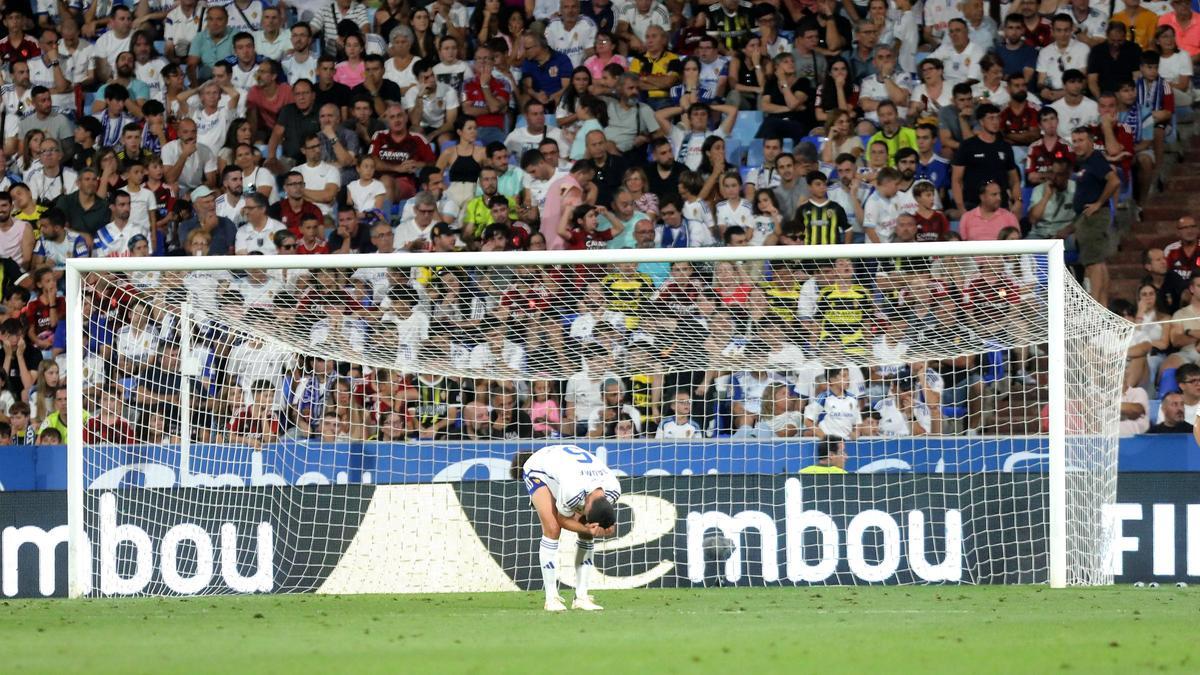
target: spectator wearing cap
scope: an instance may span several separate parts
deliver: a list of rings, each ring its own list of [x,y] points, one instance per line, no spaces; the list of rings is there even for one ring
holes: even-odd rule
[[[1087,127],[1100,123],[1098,102],[1084,96],[1085,78],[1083,72],[1076,70],[1070,70],[1063,74],[1063,95],[1048,106],[1056,111],[1058,118],[1058,135],[1063,138],[1068,138],[1074,129],[1082,126]]]
[[[449,224],[442,222],[435,222],[431,227],[429,231],[430,251],[440,253],[460,250],[459,242],[457,234]]]
[[[955,154],[952,162],[951,185],[954,202],[965,211],[979,206],[979,187],[991,181],[1000,186],[1002,206],[1015,212],[1021,212],[1021,193],[1020,176],[1015,163],[1012,147],[1000,137],[1000,110],[994,105],[985,103],[978,106],[975,114],[980,126],[976,134],[962,143]]]
[[[194,217],[180,224],[178,232],[180,244],[186,243],[194,229],[208,234],[210,241],[208,249],[211,255],[230,255],[234,253],[238,230],[236,225],[228,219],[217,215],[215,207],[215,192],[207,186],[200,186],[191,192],[191,198],[195,213]]]
[[[1054,102],[1066,95],[1064,89],[1068,73],[1078,73],[1082,79],[1082,69],[1087,67],[1090,51],[1088,46],[1074,38],[1074,24],[1070,16],[1065,14],[1057,14],[1052,21],[1053,43],[1042,48],[1039,54],[1037,64],[1039,97],[1045,102]]]
[[[98,196],[96,192],[99,185],[99,175],[95,168],[88,167],[79,171],[77,179],[77,189],[60,198],[57,207],[67,214],[70,230],[87,236],[89,241],[112,219],[108,202]]]

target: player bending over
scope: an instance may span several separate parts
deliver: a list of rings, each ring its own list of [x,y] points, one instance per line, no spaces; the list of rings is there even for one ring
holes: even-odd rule
[[[577,533],[579,538],[575,561],[576,587],[572,608],[590,611],[602,609],[587,592],[590,572],[593,567],[594,537],[612,535],[615,531],[615,503],[621,496],[619,483],[608,467],[588,451],[573,445],[553,445],[541,449],[531,455],[524,465],[523,478],[540,521],[543,535],[539,546],[539,558],[545,590],[545,610],[550,611],[563,611],[567,609],[557,589],[556,559],[560,534],[563,528]]]

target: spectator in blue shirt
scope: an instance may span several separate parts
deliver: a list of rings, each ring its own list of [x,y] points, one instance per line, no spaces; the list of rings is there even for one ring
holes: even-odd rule
[[[555,107],[567,87],[574,68],[569,58],[562,54],[551,50],[543,36],[526,32],[521,38],[524,42],[523,47],[528,58],[523,61],[521,67],[521,92],[524,99],[533,99],[545,104],[548,112]]]

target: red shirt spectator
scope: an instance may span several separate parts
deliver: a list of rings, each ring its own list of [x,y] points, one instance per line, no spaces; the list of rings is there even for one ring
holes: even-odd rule
[[[14,41],[10,28],[10,34],[0,40],[0,60],[7,64],[11,64],[17,61],[27,61],[42,55],[37,41],[27,35],[23,35],[18,40]],[[14,11],[6,10],[4,11],[11,16],[5,18],[6,25],[12,20],[11,15]],[[15,20],[24,22],[24,14]]]
[[[252,86],[247,93],[246,104],[247,111],[255,111],[258,117],[258,128],[272,129],[275,125],[280,111],[286,105],[293,102],[291,87],[285,83],[275,83],[273,95],[269,95],[258,85]]]
[[[324,254],[330,253],[326,240],[319,239],[311,243],[303,239],[298,239],[296,253],[301,255]]]
[[[51,308],[56,309],[59,321],[64,320],[66,316],[66,304],[64,296],[57,296],[53,307],[36,297],[26,305],[22,317],[26,326],[30,328],[33,334],[53,333],[55,328],[50,319]]]
[[[940,211],[933,211],[927,216],[923,216],[919,213],[913,213],[917,226],[916,241],[925,242],[944,241],[950,229],[949,219]]]
[[[133,426],[123,418],[113,415],[98,415],[90,418],[85,422],[83,431],[84,443],[93,444],[110,444],[119,445],[130,444],[134,442]]]
[[[1108,161],[1118,167],[1123,173],[1121,174],[1122,180],[1126,180],[1131,176],[1135,142],[1133,137],[1121,124],[1116,123],[1113,127],[1115,137],[1122,148],[1122,154],[1116,159],[1107,152],[1103,130],[1100,124],[1089,127],[1089,131],[1093,137],[1093,141],[1096,147]]]
[[[568,250],[599,249],[606,249],[608,240],[609,242],[612,238],[611,230],[587,232],[581,228],[575,228],[571,233],[570,238],[566,240],[564,248]]]
[[[381,176],[393,176],[397,182],[397,197],[401,199],[412,197],[417,191],[417,182],[416,169],[400,170],[399,167],[410,161],[425,165],[435,164],[436,158],[428,143],[421,137],[408,133],[406,112],[397,112],[393,120],[389,120],[391,127],[387,130],[377,132],[372,140],[370,154],[378,161],[383,163],[378,171]],[[389,117],[398,110],[398,107],[389,108]]]
[[[302,200],[298,207],[292,204],[292,199],[284,198],[271,207],[268,215],[284,223],[292,234],[299,240],[302,236],[300,225],[304,215],[313,216],[323,223],[324,217],[320,210],[312,201]]]
[[[1021,132],[1038,127],[1038,110],[1026,102],[1020,113],[1014,112],[1011,106],[1007,105],[1001,111],[1001,135]]]
[[[1035,27],[1031,30],[1026,23],[1024,27],[1024,39],[1026,44],[1039,49],[1047,46],[1053,41],[1052,24],[1050,20],[1044,17],[1040,17]]]
[[[1055,159],[1064,158],[1074,164],[1074,156],[1070,146],[1058,137],[1051,148],[1047,148],[1044,137],[1031,145],[1027,159],[1026,172],[1031,173],[1036,172],[1044,174],[1048,174],[1052,168],[1052,164]]]
[[[503,81],[493,77],[488,81],[488,88],[493,97],[504,103],[502,112],[496,113],[486,113],[475,116],[479,128],[489,127],[503,130],[505,125],[505,116],[503,110],[507,110],[511,94]],[[468,107],[486,110],[487,104],[479,77],[477,77],[466,82],[464,86],[462,108]]]
[[[963,308],[969,310],[978,310],[978,317],[1000,317],[1011,306],[1020,303],[1020,291],[1010,279],[1000,274],[982,274],[970,281],[962,292],[961,301]]]
[[[1163,250],[1168,269],[1176,273],[1185,284],[1189,283],[1192,276],[1200,267],[1200,245],[1198,245],[1198,237],[1200,229],[1192,218],[1182,218],[1176,227],[1181,239],[1166,246]]]

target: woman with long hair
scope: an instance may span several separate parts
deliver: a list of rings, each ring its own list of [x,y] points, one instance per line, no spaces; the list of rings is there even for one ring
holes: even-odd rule
[[[821,149],[821,162],[831,165],[835,163],[837,157],[844,153],[852,154],[859,161],[865,151],[860,137],[853,133],[850,113],[842,110],[836,110],[831,112],[826,124],[825,130],[827,138]]]
[[[234,162],[236,147],[241,144],[253,144],[252,128],[247,119],[242,116],[233,120],[230,124],[226,134],[225,141],[217,155],[218,165],[218,176],[226,166]]]
[[[771,233],[766,235],[763,241],[763,245],[775,245],[783,234],[784,219],[780,207],[778,198],[774,191],[769,189],[761,189],[754,193],[751,210],[753,219],[753,227],[758,231]]]
[[[438,59],[437,38],[432,29],[432,20],[429,10],[425,7],[419,7],[413,10],[410,25],[414,37],[412,52],[418,59]]]
[[[593,55],[586,59],[582,65],[589,71],[594,81],[601,79],[605,67],[611,64],[615,64],[628,68],[628,59],[616,52],[616,44],[612,35],[607,32],[601,31],[596,33],[593,45]]]
[[[400,89],[402,94],[417,84],[413,68],[418,60],[413,51],[415,37],[412,29],[405,25],[398,25],[389,34],[389,52],[390,56],[385,63],[385,72],[384,77],[397,85]]]
[[[1125,372],[1125,387],[1139,387],[1153,369],[1157,370],[1164,358],[1161,354],[1170,348],[1170,339],[1161,322],[1171,317],[1160,311],[1157,288],[1150,283],[1143,283],[1138,287],[1136,311],[1133,317],[1126,317],[1136,325],[1127,355],[1127,362]]]
[[[691,105],[695,103],[711,104],[716,99],[716,91],[702,84],[700,64],[697,59],[688,59],[684,61],[681,83],[670,88],[669,93],[673,105],[682,108],[685,114]]]
[[[492,38],[501,35],[501,26],[503,8],[500,0],[482,0],[482,3],[477,5],[472,13],[469,24],[468,37],[472,49],[485,44]]]
[[[824,81],[817,92],[814,111],[818,121],[826,121],[834,110],[843,110],[851,113],[853,123],[860,115],[857,110],[859,97],[859,89],[851,77],[849,65],[846,60],[840,57],[835,57],[829,60]]]
[[[555,116],[558,128],[566,135],[568,141],[572,140],[580,124],[578,110],[582,97],[590,93],[590,89],[593,79],[591,74],[585,66],[578,66],[572,72],[569,84],[562,96],[556,109]]]
[[[33,386],[29,389],[29,396],[30,416],[31,420],[43,418],[54,410],[54,402],[57,388],[62,384],[60,369],[55,359],[43,359],[38,366]]]
[[[41,166],[40,153],[41,146],[46,134],[41,129],[31,129],[24,135],[24,146],[22,151],[13,162],[13,169],[15,173],[22,176],[35,168]]]
[[[275,175],[265,168],[260,166],[261,158],[256,148],[248,143],[239,143],[234,151],[234,159],[233,164],[241,169],[243,174],[243,189],[247,192],[257,192],[268,198],[269,202],[273,204],[279,200],[279,196],[277,192],[277,181]]]
[[[408,24],[411,20],[412,10],[407,0],[383,0],[379,9],[375,11],[374,24],[377,34],[384,36],[391,36],[396,27]]]
[[[701,155],[701,163],[696,171],[705,181],[699,195],[699,199],[713,203],[717,194],[720,176],[724,173],[727,167],[726,160],[726,145],[724,139],[715,135],[709,135],[702,144]]]
[[[109,146],[98,151],[96,164],[100,172],[100,179],[96,195],[103,199],[108,200],[112,198],[119,186],[123,184],[120,173],[120,164],[115,150]]]
[[[919,77],[922,82],[915,86],[910,97],[910,103],[908,109],[908,118],[912,120],[927,118],[936,118],[940,109],[952,103],[952,86],[944,80],[944,63],[938,58],[927,58],[919,64]]]
[[[1176,106],[1190,106],[1193,102],[1195,97],[1192,89],[1193,63],[1190,55],[1178,48],[1176,32],[1174,28],[1164,25],[1157,28],[1154,38],[1154,44],[1160,56],[1159,71],[1159,76],[1171,84],[1174,93]]]
[[[505,26],[502,34],[509,43],[508,59],[511,64],[520,64],[525,58],[521,37],[527,29],[527,17],[523,11],[510,11],[505,21]]]
[[[727,98],[731,104],[735,103],[740,110],[757,110],[758,98],[762,92],[767,76],[771,71],[771,60],[765,56],[760,37],[751,35],[745,46],[730,60],[728,80],[732,85],[732,90]]]
[[[362,83],[365,79],[365,62],[362,58],[365,54],[365,42],[363,36],[357,33],[353,33],[344,37],[344,46],[345,58],[336,65],[334,81],[352,88]]]
[[[486,150],[477,144],[478,127],[475,119],[463,114],[454,121],[457,143],[443,151],[435,164],[439,170],[444,172],[448,170],[450,185],[447,193],[457,204],[465,204],[473,196],[483,166],[486,160]]]
[[[591,131],[603,131],[608,125],[608,109],[604,99],[588,94],[580,99],[578,110],[579,125],[572,138],[568,155],[571,160],[577,161],[587,157],[586,138]]]

